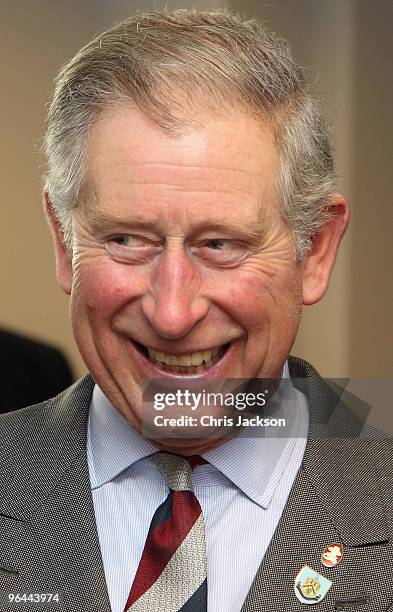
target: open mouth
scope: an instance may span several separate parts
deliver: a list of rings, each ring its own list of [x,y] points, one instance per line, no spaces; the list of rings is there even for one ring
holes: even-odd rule
[[[193,374],[207,370],[217,363],[224,355],[230,346],[230,343],[211,349],[183,355],[172,355],[160,352],[150,347],[145,346],[135,341],[132,342],[140,353],[152,363],[160,369],[176,373]]]

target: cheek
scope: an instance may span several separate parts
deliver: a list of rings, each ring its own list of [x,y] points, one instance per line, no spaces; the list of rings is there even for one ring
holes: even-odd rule
[[[239,275],[222,295],[226,294],[229,298],[227,304],[235,318],[240,319],[242,324],[246,328],[251,328],[258,324],[262,326],[268,312],[274,302],[274,297],[270,280],[252,275]]]
[[[101,261],[93,262],[79,262],[74,271],[74,279],[72,297],[75,307],[79,311],[83,310],[93,313],[100,313],[101,317],[111,316],[123,306],[141,295],[144,284],[141,278],[134,274],[129,266],[115,262]]]
[[[268,322],[282,325],[285,320],[297,319],[301,310],[301,284],[297,274],[286,274],[277,272],[273,275],[257,274],[247,274],[239,275],[233,283],[221,294],[230,296],[227,302],[227,306],[233,316],[241,323],[244,328],[255,331],[264,328]]]
[[[269,295],[263,285],[256,279],[244,278],[233,284],[229,293],[230,297],[230,306],[237,319],[241,322],[242,326],[249,329],[257,325],[262,323],[263,315],[266,310]]]

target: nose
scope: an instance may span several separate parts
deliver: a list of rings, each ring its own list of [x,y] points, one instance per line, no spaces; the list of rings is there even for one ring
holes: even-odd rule
[[[157,265],[151,275],[150,284],[150,289],[142,299],[142,307],[144,314],[157,334],[166,339],[178,340],[187,335],[194,327],[200,321],[206,316],[209,307],[207,299],[202,296],[201,289],[202,281],[195,265],[181,246],[164,250]]]

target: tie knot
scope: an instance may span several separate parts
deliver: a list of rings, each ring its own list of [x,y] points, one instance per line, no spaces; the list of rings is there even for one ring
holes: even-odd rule
[[[194,466],[207,463],[202,457],[194,455],[188,458],[174,454],[162,452],[158,452],[150,457],[152,461],[156,464],[163,474],[166,480],[168,487],[174,491],[193,491],[192,484],[192,471]]]

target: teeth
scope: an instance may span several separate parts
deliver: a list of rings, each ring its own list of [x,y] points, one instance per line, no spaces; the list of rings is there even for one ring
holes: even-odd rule
[[[217,355],[219,348],[213,350],[198,352],[192,354],[180,356],[171,355],[162,353],[147,346],[149,355],[152,360],[167,364],[167,365],[190,366],[200,366],[203,362],[208,363]]]
[[[181,366],[191,366],[192,364],[192,359],[191,355],[183,355],[185,356],[180,356],[178,359],[179,364],[181,364]]]
[[[178,356],[166,354],[147,347],[148,352],[150,359],[154,362],[158,362],[166,369],[176,372],[198,372],[205,369],[218,361],[218,355],[220,347],[213,349],[186,355]]]
[[[147,347],[148,353],[151,360],[155,360],[155,352],[149,347]]]
[[[199,353],[194,353],[192,356],[192,365],[197,366],[201,365],[203,362],[203,356],[201,352],[197,352]]]

